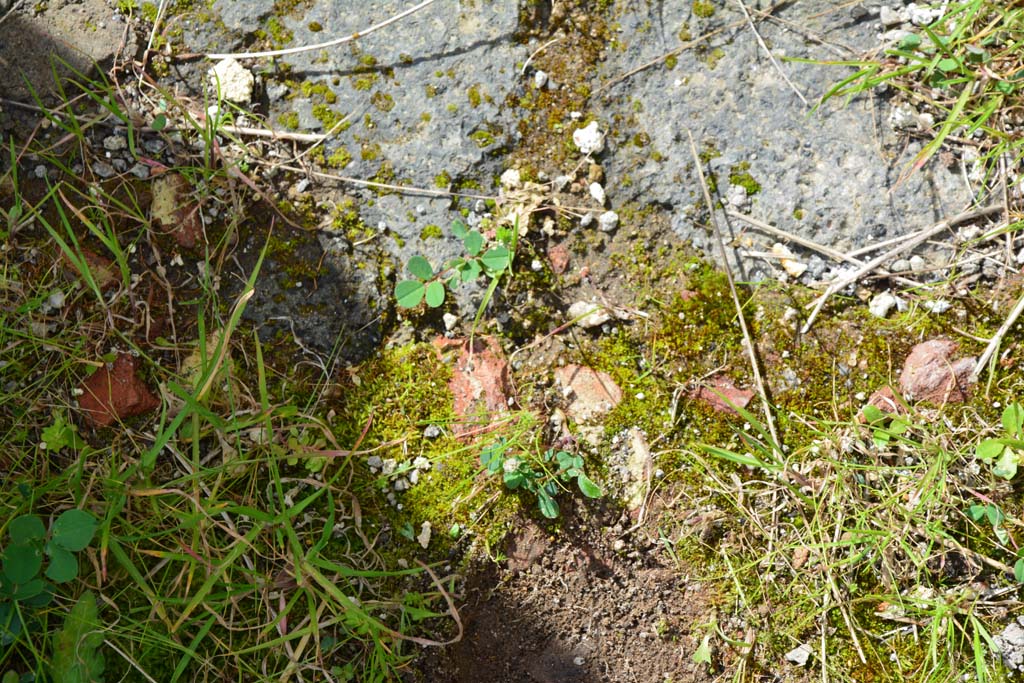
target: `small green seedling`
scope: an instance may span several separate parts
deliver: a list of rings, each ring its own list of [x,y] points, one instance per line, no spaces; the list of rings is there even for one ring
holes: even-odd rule
[[[23,607],[34,608],[46,607],[52,599],[52,583],[58,584],[72,581],[78,574],[78,563],[75,554],[87,547],[95,532],[98,523],[91,514],[78,509],[64,511],[54,522],[48,532],[42,520],[36,515],[22,515],[12,520],[8,527],[9,542],[3,551],[0,566],[0,645],[9,645],[18,637],[24,626],[21,616]],[[47,560],[44,572],[44,556]]]
[[[991,526],[994,534],[1001,545],[1010,546],[1012,542],[1010,535],[1004,525],[1006,517],[1000,506],[990,503],[983,505],[975,504],[968,507],[968,515],[973,521],[978,522],[987,521]],[[1024,548],[1018,551],[1018,558],[1013,567],[1014,578],[1020,583],[1024,583],[1024,557],[1020,556],[1024,553]]]
[[[518,233],[517,226],[497,228],[496,237],[497,244],[485,250],[486,240],[481,232],[469,229],[461,221],[455,220],[451,226],[452,233],[462,241],[466,252],[465,256],[451,260],[437,271],[424,256],[417,255],[410,258],[405,266],[413,278],[399,281],[395,288],[395,295],[398,305],[403,308],[415,308],[425,301],[430,308],[440,307],[445,302],[447,289],[453,290],[461,284],[476,280],[482,274],[487,274],[492,283],[481,307],[481,311],[489,300],[498,281],[505,272],[511,270]]]
[[[525,490],[537,496],[539,510],[544,517],[551,519],[557,518],[560,510],[555,497],[559,491],[559,482],[567,483],[575,480],[580,491],[587,497],[597,498],[603,495],[601,489],[584,474],[582,457],[563,451],[547,450],[537,463],[516,455],[507,455],[509,444],[502,439],[480,453],[481,462],[490,476],[502,472],[504,485],[511,490]],[[558,468],[553,473],[549,468],[556,463]]]
[[[1024,452],[1024,408],[1016,401],[1006,406],[1002,414],[1001,420],[1005,436],[999,438],[987,439],[977,445],[975,454],[978,459],[993,466],[992,471],[994,475],[1009,480],[1014,478],[1021,463]]]
[[[876,447],[880,449],[886,448],[894,440],[904,436],[912,424],[903,417],[886,413],[872,405],[866,405],[862,411],[862,415],[867,424],[872,428],[872,440]]]

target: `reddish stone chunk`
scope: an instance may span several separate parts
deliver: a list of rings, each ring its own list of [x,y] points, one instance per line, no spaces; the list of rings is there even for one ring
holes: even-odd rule
[[[79,399],[79,404],[85,418],[95,427],[104,427],[124,418],[145,413],[158,407],[160,403],[137,374],[138,360],[129,354],[123,353],[118,355],[112,366],[104,365],[82,383],[81,388],[83,392]]]

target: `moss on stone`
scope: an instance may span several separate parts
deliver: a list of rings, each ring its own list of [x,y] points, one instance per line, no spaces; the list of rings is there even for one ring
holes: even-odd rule
[[[702,18],[711,18],[715,13],[715,6],[711,2],[704,0],[694,0],[692,7],[693,15]]]
[[[749,172],[750,162],[743,161],[731,167],[729,178],[730,183],[744,188],[748,196],[753,196],[760,192],[762,188]]]
[[[441,238],[443,234],[441,227],[435,224],[427,224],[420,232],[419,238],[425,241],[431,239]]]
[[[388,112],[395,108],[395,103],[394,98],[389,94],[378,91],[371,96],[371,103],[379,110],[383,112]]]

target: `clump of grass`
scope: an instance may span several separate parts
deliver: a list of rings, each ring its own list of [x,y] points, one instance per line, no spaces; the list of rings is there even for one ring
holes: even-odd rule
[[[429,644],[426,628],[451,611],[445,591],[422,566],[388,566],[362,517],[352,486],[352,457],[361,437],[339,444],[325,401],[329,361],[313,380],[290,366],[289,381],[303,385],[284,395],[264,357],[265,345],[241,320],[261,266],[258,259],[238,293],[220,287],[235,232],[267,228],[239,220],[256,197],[236,179],[245,175],[245,162],[225,156],[221,126],[231,114],[195,117],[180,103],[168,100],[166,112],[181,125],[176,157],[203,214],[228,217],[205,224],[205,241],[191,255],[152,228],[146,204],[148,185],[129,175],[86,183],[76,169],[92,161],[93,130],[105,120],[120,124],[133,157],[144,132],[137,127],[138,114],[124,109],[112,83],[78,73],[59,89],[65,103],[45,109],[53,134],[6,144],[0,208],[0,423],[0,530],[29,513],[43,517],[78,507],[100,521],[88,560],[79,563],[79,578],[53,589],[61,599],[40,607],[30,626],[4,642],[3,669],[25,679],[49,676],[51,659],[89,651],[74,673],[103,671],[108,680],[218,678],[258,681],[331,676],[341,680],[395,680],[416,645]],[[97,430],[82,418],[74,397],[82,380],[121,351],[134,354],[146,385],[160,387],[161,409]],[[33,153],[53,172],[45,182],[25,179],[20,161]],[[172,261],[172,253],[200,277],[185,276]],[[91,107],[69,106],[77,96]],[[400,583],[405,595],[388,592]]]
[[[944,16],[904,37],[879,59],[827,63],[854,67],[856,71],[840,81],[823,96],[822,103],[834,97],[848,97],[883,86],[892,86],[897,92],[896,98],[934,116],[935,125],[923,134],[930,139],[916,156],[904,176],[920,168],[948,142],[960,144],[970,140],[970,147],[977,147],[977,157],[989,179],[1003,177],[1011,168],[998,169],[1007,160],[1010,167],[1017,167],[1022,155],[1022,142],[1017,130],[1021,124],[1017,103],[1024,86],[1024,53],[1020,49],[1018,36],[1024,28],[1024,14],[1006,3],[987,0],[969,0],[951,5]]]

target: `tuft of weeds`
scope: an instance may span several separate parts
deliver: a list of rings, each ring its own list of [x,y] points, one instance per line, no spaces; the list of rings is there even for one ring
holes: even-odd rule
[[[994,680],[1002,669],[993,635],[1018,588],[1014,570],[1005,563],[1019,556],[1009,528],[1019,523],[1018,511],[1007,513],[994,501],[1005,494],[984,495],[975,489],[990,480],[977,472],[973,452],[986,428],[969,410],[956,415],[923,408],[896,416],[872,409],[850,422],[818,422],[818,439],[780,458],[765,428],[748,411],[739,411],[752,429],[740,434],[745,449],[731,450],[709,445],[688,455],[695,467],[704,473],[732,521],[711,546],[718,551],[749,624],[777,656],[803,646],[811,653],[810,666],[826,677],[844,680],[870,674],[873,680]],[[666,551],[674,554],[676,545],[665,542]]]
[[[991,187],[1017,167],[1022,157],[1021,137],[1016,132],[1021,123],[1018,104],[1024,83],[1024,54],[1021,50],[1019,37],[1024,26],[1024,14],[1014,4],[987,0],[967,0],[949,4],[944,14],[930,24],[903,36],[879,58],[863,60],[825,63],[856,68],[854,72],[841,80],[824,95],[819,105],[834,97],[849,97],[885,86],[895,88],[897,105],[910,107],[914,116],[925,123],[917,126],[929,140],[913,160],[904,176],[920,168],[949,141],[964,148],[964,161],[977,166]]]
[[[201,115],[163,92],[139,91],[127,96],[121,84],[76,73],[57,90],[64,101],[46,109],[49,128],[4,145],[0,208],[0,443],[0,531],[13,540],[4,551],[0,675],[19,680],[185,680],[189,679],[386,681],[397,679],[416,647],[437,643],[430,635],[454,614],[446,588],[425,564],[390,565],[381,555],[381,533],[364,520],[353,483],[356,451],[364,436],[336,423],[326,406],[333,363],[321,362],[313,381],[293,368],[287,379],[301,379],[301,387],[279,395],[257,334],[243,325],[242,314],[253,292],[262,256],[249,273],[231,273],[227,267],[239,231],[268,231],[247,215],[263,195],[246,179],[246,147],[223,132],[232,115],[228,107],[205,108]],[[90,175],[98,139],[110,133],[125,137],[127,157],[164,173],[180,173],[201,228],[195,244],[183,247],[150,220],[151,183],[126,173],[105,177]],[[143,415],[114,415],[108,427],[90,420],[78,406],[84,380],[125,354],[159,407]],[[90,548],[63,528],[77,515],[98,521]],[[148,121],[124,102],[162,98],[160,120]],[[144,156],[152,137],[173,150],[162,161]],[[226,300],[221,282],[231,277],[244,283],[238,295]],[[23,171],[27,160],[46,167],[46,178],[28,178]]]

